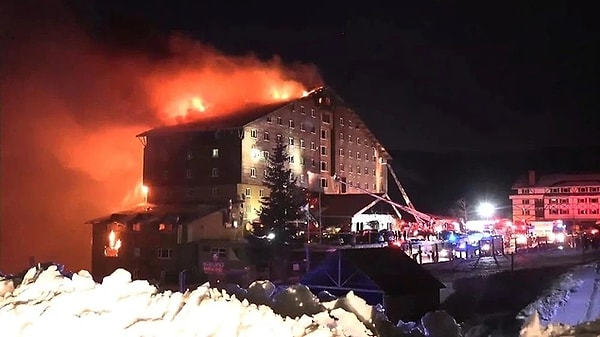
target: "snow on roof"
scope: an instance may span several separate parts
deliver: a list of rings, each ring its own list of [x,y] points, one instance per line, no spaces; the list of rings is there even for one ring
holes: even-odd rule
[[[528,179],[528,175],[521,176],[513,185],[513,189],[523,187],[549,187],[572,186],[600,185],[600,173],[598,174],[552,174],[542,175],[537,178],[534,185],[530,185]]]

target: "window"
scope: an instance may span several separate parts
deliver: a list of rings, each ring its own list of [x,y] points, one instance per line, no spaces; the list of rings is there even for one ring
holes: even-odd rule
[[[304,132],[306,130],[305,127],[305,125],[302,121],[300,124],[300,131]]]
[[[219,156],[219,149],[217,148],[213,148],[212,151],[212,158],[218,158]]]
[[[325,178],[321,178],[321,187],[323,188],[327,188],[328,186],[328,180]]]
[[[252,138],[256,139],[257,137],[257,130],[255,129],[251,129],[250,134],[251,138]]]
[[[375,177],[376,175],[376,170],[374,169],[372,169],[372,176]]]
[[[277,124],[279,125],[283,125],[282,121],[282,117],[277,117]]]
[[[338,151],[339,152],[339,156],[342,156],[343,158],[344,154],[344,150],[340,148]]]
[[[356,173],[361,174],[361,171],[360,166],[356,166]]]
[[[293,128],[292,129],[295,127],[295,123],[293,119],[290,119],[289,122],[289,128]]]
[[[219,191],[218,187],[212,187],[212,188],[211,192],[212,196],[217,196],[219,195]]]
[[[361,159],[360,152],[356,152],[356,159],[359,160]]]
[[[571,192],[570,188],[562,188],[561,191],[561,193],[571,193]]]
[[[158,259],[171,259],[173,256],[173,250],[171,249],[164,248],[160,248],[158,249],[157,250],[157,255]]]
[[[315,142],[311,142],[311,149],[312,151],[316,151],[317,147],[316,148],[316,144]]]
[[[312,118],[316,118],[316,112],[315,108],[311,108],[311,116]]]
[[[300,113],[304,115],[306,113],[305,108],[302,104],[300,107]]]
[[[255,178],[256,178],[256,168],[252,167],[251,169],[250,167],[250,177]]]
[[[276,141],[281,141],[282,139],[282,135],[281,134],[277,134],[276,139],[278,140]]]
[[[343,142],[344,140],[344,133],[342,132],[339,133],[339,138],[340,142]]]
[[[269,133],[266,131],[264,131],[263,136],[263,140],[265,141],[269,141],[270,139]]]
[[[136,223],[132,225],[132,231],[137,231],[137,232],[141,231],[141,223]]]
[[[353,137],[350,135],[348,135],[348,143],[352,143],[353,141]]]
[[[579,187],[578,189],[578,193],[587,193],[588,189],[589,188],[583,187]]]
[[[294,162],[295,164],[295,157],[293,156],[289,156],[289,163],[293,164]]]
[[[316,127],[314,126],[312,126],[310,131],[312,134],[316,134]]]
[[[189,179],[193,178],[193,171],[191,169],[187,169],[186,172],[186,178]]]
[[[223,248],[212,248],[211,251],[211,255],[212,257],[221,258],[227,258],[227,249]]]
[[[212,168],[211,175],[211,177],[218,177],[219,175],[218,168]]]
[[[266,119],[267,123],[271,124],[272,123],[272,119],[271,116],[268,116]]]
[[[360,143],[360,139],[358,136],[356,139],[356,144],[360,144],[358,145],[362,144]]]
[[[522,204],[530,204],[530,200],[528,199],[523,199],[522,202]],[[550,199],[553,200],[557,200],[555,199]]]
[[[327,156],[327,147],[325,146],[321,146],[320,148],[320,152],[322,156]]]
[[[327,162],[323,161],[320,162],[320,167],[321,171],[327,171]]]
[[[301,156],[299,160],[299,161],[301,165],[305,165],[305,158]]]
[[[369,161],[369,157],[367,153],[364,153],[364,159],[365,161]]]
[[[339,167],[340,172],[344,172],[344,165],[345,164],[341,163],[340,162]]]
[[[251,188],[246,188],[245,190],[245,194],[246,198],[250,198],[252,196],[252,192]]]
[[[340,125],[343,126],[344,126],[344,119],[341,117],[340,116],[339,121]]]
[[[304,139],[300,139],[300,148],[305,149],[305,141]]]
[[[303,174],[299,176],[299,179],[300,183],[305,183],[305,174],[304,176]]]
[[[363,173],[366,175],[368,175],[369,172],[368,167],[364,167]]]
[[[353,155],[353,152],[350,150],[348,150],[348,157],[352,159],[353,157],[354,159]]]
[[[263,198],[264,196],[264,191],[265,190],[261,189],[259,191],[259,197]]]
[[[171,224],[159,224],[158,227],[158,231],[161,232],[172,232],[173,228],[173,225]]]
[[[311,167],[315,168],[316,167],[316,163],[315,159],[311,159]]]
[[[329,113],[323,113],[322,115],[322,119],[323,123],[330,124],[331,122],[331,117]]]
[[[264,170],[263,171],[263,177],[266,177],[268,174],[266,169]]]
[[[269,151],[263,151],[263,159],[268,160],[270,155]]]
[[[597,198],[590,198],[589,201],[591,203],[598,203],[599,199]]]
[[[351,128],[353,127],[353,124],[352,120],[348,120],[348,127]]]
[[[375,192],[376,188],[376,184],[374,182],[372,185],[372,188]]]
[[[353,166],[352,165],[348,165],[349,171],[351,173],[353,173]]]
[[[321,139],[327,139],[327,129],[321,129]]]

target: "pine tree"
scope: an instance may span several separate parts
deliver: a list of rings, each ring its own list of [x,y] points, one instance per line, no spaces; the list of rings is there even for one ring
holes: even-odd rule
[[[266,174],[262,183],[270,189],[270,193],[268,197],[263,197],[261,201],[261,209],[260,214],[261,222],[270,229],[275,235],[275,240],[279,242],[285,241],[289,234],[287,226],[289,222],[301,219],[304,215],[302,209],[305,205],[307,201],[305,193],[297,184],[297,178],[292,176],[292,172],[288,165],[289,161],[289,156],[286,146],[280,137],[278,137],[274,148],[268,159]]]

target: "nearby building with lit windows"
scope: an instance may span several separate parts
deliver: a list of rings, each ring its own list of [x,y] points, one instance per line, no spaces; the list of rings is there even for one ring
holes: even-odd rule
[[[513,221],[528,221],[561,220],[568,226],[578,225],[587,226],[596,223],[600,218],[600,174],[553,174],[537,176],[535,171],[529,171],[528,175],[522,177],[513,185],[510,197],[512,203]]]

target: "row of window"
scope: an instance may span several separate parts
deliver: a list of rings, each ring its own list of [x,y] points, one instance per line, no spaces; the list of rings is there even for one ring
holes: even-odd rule
[[[588,187],[556,187],[544,189],[544,193],[549,193],[558,194],[562,193],[566,194],[577,193],[600,193],[600,187],[596,186],[591,187],[587,186]],[[535,189],[525,188],[523,189],[519,189],[517,193],[524,194],[533,194],[537,193]]]
[[[321,121],[326,124],[331,124],[331,113],[323,111],[325,112],[321,112]],[[310,108],[310,115],[313,119],[317,117],[317,113],[315,108]],[[350,119],[346,119],[348,128],[353,128],[355,123]],[[276,117],[276,121],[278,125],[283,125],[283,118],[280,116]],[[345,126],[346,124],[344,118],[340,116],[339,121],[339,126]],[[306,116],[306,111],[305,107],[301,105],[299,108],[301,114]],[[294,120],[290,119],[289,122],[289,127],[294,128]],[[267,123],[272,123],[272,116],[267,116]],[[292,106],[291,112],[294,113],[296,112],[295,106]],[[358,125],[356,125],[356,129],[359,129]]]
[[[553,215],[566,215],[570,214],[570,210],[568,209],[560,208],[562,209],[552,209],[548,210],[548,214]],[[578,209],[577,212],[578,215],[585,215],[592,214],[590,215],[600,214],[600,210],[598,209]],[[531,215],[531,210],[526,209],[522,209],[524,210],[521,210],[522,215]]]
[[[369,141],[366,139],[358,137],[355,138],[351,135],[347,135],[347,143],[352,144],[355,139],[357,145],[364,145],[368,148],[370,145]],[[322,128],[320,130],[320,139],[324,140],[328,140],[329,130],[330,129]],[[262,140],[267,142],[271,140],[271,134],[267,131],[263,131]],[[258,129],[250,129],[250,137],[254,139],[258,139]],[[339,137],[340,143],[343,143],[346,139],[343,132],[339,132]],[[300,123],[300,131],[306,132],[306,129],[304,123]],[[294,137],[289,137],[288,145],[294,145]],[[311,134],[316,134],[316,129],[313,125],[310,130]],[[282,135],[277,133],[276,138],[277,140],[281,140]],[[305,141],[301,138],[300,142],[301,146]],[[290,125],[292,122],[290,119]]]
[[[578,203],[599,203],[600,199],[600,198],[594,197],[589,198],[583,197],[580,198],[576,198],[572,199],[575,200],[577,204]],[[569,198],[549,198],[551,199],[546,199],[548,204],[567,204],[571,203]],[[521,202],[522,204],[526,205],[530,204],[532,200],[530,199],[522,199]],[[541,198],[538,202],[542,202]]]

